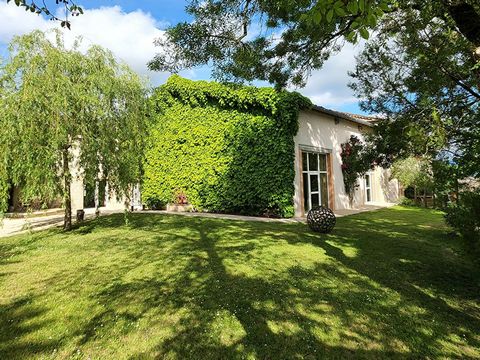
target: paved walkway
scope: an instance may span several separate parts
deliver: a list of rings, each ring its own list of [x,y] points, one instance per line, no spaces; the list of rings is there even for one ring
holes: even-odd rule
[[[364,205],[359,208],[355,209],[344,209],[335,211],[335,215],[338,217],[341,217],[360,213],[365,212],[377,210],[390,207],[397,205],[398,204],[392,203],[385,203],[387,204],[378,205],[374,204]]]
[[[62,209],[54,209],[46,212],[38,212],[29,215],[25,214],[21,214],[17,217],[13,218],[7,217],[3,219],[3,224],[0,224],[0,238],[3,237],[19,234],[31,231],[35,231],[42,230],[53,227],[63,226],[64,214]],[[85,209],[85,219],[90,219],[95,217],[95,209]],[[100,214],[103,215],[108,215],[113,213],[116,211],[105,211]],[[72,217],[75,218],[75,213]]]
[[[156,210],[144,210],[140,213],[163,214],[171,214],[188,216],[197,217],[205,217],[225,219],[249,221],[274,222],[291,223],[302,222],[306,222],[306,217],[287,218],[289,219],[279,218],[271,218],[250,216],[236,215],[212,213],[192,212],[172,212],[161,210],[160,211]],[[387,204],[382,206],[373,204],[364,205],[359,208],[355,209],[344,209],[335,211],[335,215],[338,217],[341,217],[360,213],[370,211],[372,211],[397,205],[393,203]]]
[[[157,214],[169,214],[186,216],[197,217],[202,217],[224,219],[250,221],[271,222],[292,223],[301,222],[305,222],[305,218],[287,218],[289,219],[281,218],[271,218],[252,216],[237,215],[225,214],[214,213],[196,212],[174,212],[162,210],[144,210],[138,212],[142,213]]]
[[[46,215],[37,212],[33,217],[10,218],[3,219],[3,226],[0,226],[0,237],[9,236],[26,232],[46,229],[51,227],[63,225],[63,212],[60,209],[47,212]],[[194,217],[200,217],[215,218],[235,220],[249,221],[272,222],[289,223],[305,222],[306,218],[292,218],[288,219],[270,218],[226,214],[185,212],[186,213],[161,211],[144,210],[137,213],[156,214],[171,214]],[[335,213],[337,217],[347,216],[363,212],[377,210],[386,206],[366,205],[358,209],[350,210],[337,210]],[[94,209],[85,209],[85,218],[88,219],[95,217]],[[102,216],[114,213],[119,213],[123,212],[122,210],[112,211],[106,211],[100,211]],[[395,205],[396,204],[388,204],[387,207]]]

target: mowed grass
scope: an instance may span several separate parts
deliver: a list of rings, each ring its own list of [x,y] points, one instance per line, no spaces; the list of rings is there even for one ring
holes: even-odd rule
[[[179,216],[132,214],[128,226],[124,225],[123,215],[104,217],[88,223],[70,233],[54,230],[0,239],[0,359],[48,358],[105,359],[231,359],[404,358],[480,358],[480,271],[457,237],[450,235],[439,212],[415,208],[397,207],[338,219],[337,226],[331,235],[311,233],[304,224],[248,222]]]

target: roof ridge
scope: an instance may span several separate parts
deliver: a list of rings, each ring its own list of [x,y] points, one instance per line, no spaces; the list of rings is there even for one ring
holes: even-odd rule
[[[318,105],[313,105],[312,109],[329,115],[335,117],[340,118],[354,122],[371,127],[373,127],[374,123],[374,121],[379,120],[379,118],[367,117],[363,117],[362,115],[356,114],[352,114],[329,109],[326,108]]]
[[[369,121],[375,121],[380,120],[380,117],[371,115],[358,114],[354,113],[346,112],[341,112],[349,116],[356,118],[363,119]]]

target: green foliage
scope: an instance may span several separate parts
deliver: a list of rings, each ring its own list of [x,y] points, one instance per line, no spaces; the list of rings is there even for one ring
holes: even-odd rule
[[[405,189],[413,188],[413,201],[416,205],[418,195],[421,195],[425,207],[427,207],[427,194],[431,194],[435,187],[434,173],[432,167],[432,160],[428,158],[412,157],[404,159],[400,159],[394,162],[392,167],[391,178],[397,178]]]
[[[124,209],[124,223],[125,227],[128,227],[130,224],[130,213],[128,209]]]
[[[448,224],[454,228],[468,240],[478,244],[480,244],[480,190],[475,191],[470,191],[462,192],[458,202],[450,204],[447,208],[445,218]]]
[[[422,189],[432,189],[433,185],[433,176],[431,162],[429,159],[425,159],[412,157],[396,161],[393,165],[391,176],[399,180],[403,187],[415,186]]]
[[[55,0],[56,6],[48,6],[44,0],[40,4],[33,0],[14,0],[13,2],[16,6],[23,7],[27,11],[39,15],[43,14],[51,20],[59,21],[61,26],[61,27],[71,29],[71,23],[69,20],[69,15],[74,16],[78,16],[84,13],[83,7],[76,4],[76,1],[72,0]],[[55,14],[58,14],[60,9],[57,7],[61,7],[65,14],[65,18],[60,18]],[[7,4],[13,1],[11,0],[7,0]]]
[[[474,53],[472,42],[462,35],[447,15],[440,17],[439,11],[443,6],[438,6],[433,2],[425,2],[420,6],[402,7],[397,13],[385,16],[374,41],[369,42],[357,60],[356,70],[351,74],[354,80],[351,86],[362,100],[361,105],[368,112],[384,114],[385,119],[377,127],[374,135],[371,140],[377,148],[377,152],[383,156],[382,165],[390,166],[394,159],[412,156],[429,156],[434,160],[441,151],[449,150],[449,159],[463,168],[465,175],[480,176],[480,94],[478,90],[480,71],[475,67],[479,59]],[[480,17],[479,1],[476,5],[477,17]],[[474,22],[479,30],[480,20]],[[467,20],[466,13],[462,17]]]
[[[416,205],[415,201],[409,198],[403,197],[402,199],[401,197],[400,204],[403,206],[416,206]]]
[[[157,40],[157,44],[163,48],[150,63],[151,69],[177,72],[181,69],[209,63],[214,67],[213,74],[217,79],[231,81],[262,79],[283,88],[289,84],[304,85],[311,71],[320,68],[330,55],[337,52],[345,41],[355,43],[362,39],[368,40],[371,33],[385,23],[391,27],[391,19],[397,20],[402,12],[417,9],[430,12],[427,24],[421,22],[419,17],[412,19],[418,23],[415,29],[421,37],[423,30],[441,22],[448,23],[448,29],[455,32],[472,45],[480,47],[480,26],[474,25],[480,23],[480,11],[476,0],[447,1],[443,0],[310,0],[295,1],[288,0],[190,0],[185,10],[194,20],[177,24],[166,30],[166,36]]]
[[[394,207],[340,218],[334,232],[326,235],[313,234],[305,224],[217,219],[213,218],[131,213],[129,226],[125,227],[122,213],[101,217],[94,221],[87,221],[69,234],[55,229],[0,239],[0,325],[0,352],[2,360],[51,359],[162,359],[179,360],[200,359],[306,359],[357,359],[367,360],[390,359],[480,359],[479,322],[480,269],[457,239],[446,236],[447,230],[441,212],[417,208]]]
[[[351,203],[353,200],[355,189],[359,186],[358,182],[358,178],[364,175],[367,171],[371,169],[373,164],[373,159],[368,147],[359,138],[354,135],[353,134],[346,143],[341,144],[342,153],[341,154],[342,163],[341,167],[344,181],[345,190],[348,195]]]
[[[463,177],[459,166],[451,163],[448,159],[436,159],[432,161],[433,183],[433,190],[435,197],[436,206],[442,209],[446,208],[450,200],[451,194],[458,192],[460,186],[458,180]]]
[[[50,42],[43,33],[37,31],[30,34],[15,38],[9,46],[10,58],[0,69],[0,79],[2,86],[2,96],[0,100],[1,123],[0,142],[0,202],[4,209],[8,192],[8,183],[21,187],[22,201],[28,202],[34,199],[48,200],[62,195],[68,212],[70,198],[69,185],[74,175],[70,169],[77,168],[82,169],[88,183],[93,183],[100,174],[119,195],[126,193],[130,186],[141,178],[140,167],[143,156],[143,137],[147,128],[146,118],[145,87],[143,81],[125,65],[117,62],[111,52],[96,46],[88,48],[85,53],[79,52],[77,41],[72,50],[65,48],[60,32],[55,32],[57,40]]]
[[[165,85],[158,88],[152,97],[152,108],[156,118],[156,124],[148,140],[148,148],[146,153],[145,172],[142,196],[148,202],[162,204],[175,201],[175,194],[182,192],[195,208],[203,210],[259,215],[293,216],[294,146],[293,138],[298,129],[298,109],[310,106],[309,100],[297,94],[265,88],[224,85],[212,82],[200,81],[196,82],[172,76]]]
[[[239,0],[209,1],[191,0],[186,8],[187,13],[196,20],[180,23],[167,29],[165,38],[157,39],[157,44],[163,48],[150,63],[151,69],[173,71],[202,64],[214,63],[214,75],[217,79],[230,81],[259,79],[268,81],[282,88],[290,83],[303,85],[311,70],[320,68],[328,56],[339,49],[337,40],[346,40],[355,44],[361,37],[367,39],[385,12],[393,11],[396,2],[391,0],[351,0],[347,1],[323,0],[295,1],[287,0],[268,1],[260,0],[247,1]],[[260,22],[259,26],[251,26]]]

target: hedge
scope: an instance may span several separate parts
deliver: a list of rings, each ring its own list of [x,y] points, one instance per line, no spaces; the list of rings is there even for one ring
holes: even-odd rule
[[[466,191],[460,192],[458,201],[456,203],[452,203],[447,207],[445,216],[446,222],[461,234],[464,238],[472,243],[476,246],[480,246],[480,189],[473,191]]]
[[[156,89],[151,99],[151,110],[155,119],[155,125],[149,136],[144,168],[145,172],[142,195],[148,204],[163,204],[175,201],[176,194],[182,193],[197,210],[256,215],[266,215],[287,217],[293,215],[294,171],[294,136],[298,129],[298,114],[300,109],[312,105],[308,99],[295,92],[277,91],[271,88],[260,88],[236,85],[226,85],[213,82],[188,80],[174,75],[163,85]]]

